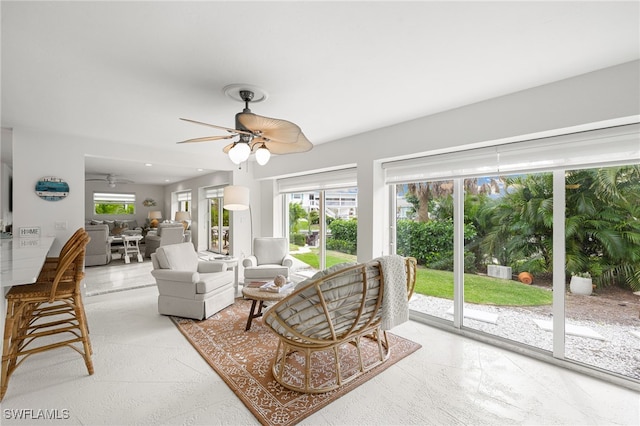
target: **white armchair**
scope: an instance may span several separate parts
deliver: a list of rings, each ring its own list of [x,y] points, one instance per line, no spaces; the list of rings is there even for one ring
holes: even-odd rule
[[[159,247],[151,256],[153,267],[151,273],[156,280],[159,294],[158,299],[158,313],[165,315],[171,315],[201,320],[209,317],[224,308],[234,303],[235,299],[234,272],[227,270],[227,263],[219,261],[204,261],[199,259],[192,243],[181,243]]]
[[[150,231],[145,238],[145,257],[150,257],[157,249],[159,247],[171,244],[186,242],[184,227],[181,223],[162,223],[158,225],[157,232]]]
[[[243,260],[244,274],[245,281],[256,280],[271,280],[277,275],[283,275],[289,278],[289,271],[293,264],[293,259],[289,254],[289,244],[287,238],[267,237],[253,239],[253,254]]]

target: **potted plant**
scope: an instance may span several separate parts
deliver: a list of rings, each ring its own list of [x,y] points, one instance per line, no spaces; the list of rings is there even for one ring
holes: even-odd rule
[[[591,295],[593,290],[592,278],[589,272],[579,272],[577,273],[572,273],[570,284],[570,289],[571,293],[575,294],[584,295]]]

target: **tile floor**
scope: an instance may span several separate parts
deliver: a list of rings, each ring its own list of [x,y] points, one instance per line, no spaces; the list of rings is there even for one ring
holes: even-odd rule
[[[124,265],[115,261],[108,267],[87,268],[87,295],[85,301],[94,352],[95,375],[88,376],[82,360],[74,351],[62,349],[32,356],[17,369],[10,382],[1,410],[2,425],[26,425],[46,423],[33,418],[46,412],[58,417],[56,424],[84,425],[155,424],[199,424],[249,425],[258,423],[251,413],[188,343],[168,318],[158,315],[156,308],[157,291],[149,274],[150,263]],[[422,344],[421,349],[327,407],[305,419],[302,424],[352,425],[357,424],[398,424],[587,425],[640,425],[640,393],[415,322],[407,322],[392,331]]]

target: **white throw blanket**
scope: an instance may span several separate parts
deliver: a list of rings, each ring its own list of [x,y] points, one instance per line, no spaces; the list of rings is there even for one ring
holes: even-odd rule
[[[409,320],[409,308],[407,290],[407,273],[405,267],[405,258],[397,255],[390,255],[381,257],[375,260],[380,262],[382,272],[384,279],[384,290],[381,311],[382,320],[381,324],[382,330],[388,330]]]

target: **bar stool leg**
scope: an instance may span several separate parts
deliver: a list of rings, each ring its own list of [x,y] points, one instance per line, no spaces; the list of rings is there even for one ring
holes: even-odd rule
[[[11,375],[16,366],[19,344],[23,339],[18,334],[25,328],[21,323],[25,320],[19,317],[22,315],[24,305],[18,306],[14,300],[7,300],[7,312],[6,316],[3,340],[3,348],[1,370],[0,374],[1,378],[0,395],[0,401],[2,400],[8,388],[8,382]]]

